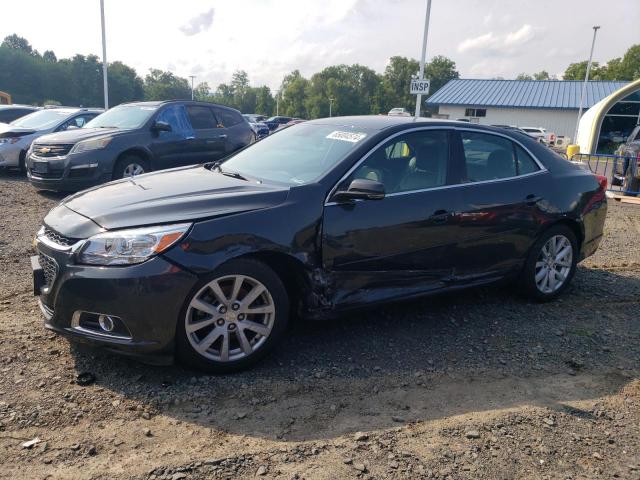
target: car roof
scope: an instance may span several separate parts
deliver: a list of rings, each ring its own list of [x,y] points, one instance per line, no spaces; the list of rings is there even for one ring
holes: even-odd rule
[[[425,126],[423,125],[456,126],[463,125],[468,128],[469,123],[452,120],[437,119],[422,117],[393,116],[381,115],[367,115],[365,116],[353,116],[335,117],[312,120],[306,123],[313,124],[319,124],[340,126],[344,127],[361,128],[372,130],[381,130],[392,127],[402,125],[410,126],[414,125]]]
[[[10,104],[12,105],[0,105],[0,109],[8,109],[15,108],[24,109],[26,108],[36,110],[40,109],[42,107],[39,107],[31,105],[15,104]]]
[[[173,103],[177,103],[197,105],[210,106],[214,106],[238,112],[240,111],[230,107],[216,103],[193,100],[171,99],[170,100],[150,101],[131,102],[123,103],[117,106],[125,105],[132,106],[149,106],[158,107],[164,105]]]

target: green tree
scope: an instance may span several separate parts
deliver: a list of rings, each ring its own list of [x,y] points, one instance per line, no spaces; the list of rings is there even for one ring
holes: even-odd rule
[[[563,75],[563,80],[584,80],[588,63],[588,61],[587,60],[579,62],[572,63],[568,66]],[[601,68],[598,62],[594,61],[592,64],[589,79],[592,80],[604,80],[608,79],[606,73],[606,67]]]
[[[432,95],[448,82],[453,79],[459,78],[459,74],[456,68],[455,62],[444,56],[439,55],[433,57],[425,66],[425,78],[430,79],[430,95]],[[408,90],[408,85],[404,87]]]
[[[194,99],[201,101],[207,101],[211,95],[211,91],[209,86],[207,82],[200,82],[194,89]]]
[[[145,100],[191,99],[191,90],[189,81],[184,78],[176,76],[170,72],[157,69],[151,69],[145,78],[144,83],[144,96]]]
[[[298,70],[294,70],[293,72],[285,76],[282,82],[280,90],[282,99],[280,103],[280,114],[293,117],[308,118],[308,115],[305,103],[306,99],[306,91],[309,85],[309,81],[302,76]]]
[[[108,69],[109,100],[111,105],[117,105],[124,102],[139,101],[144,98],[144,85],[143,80],[139,77],[134,69],[118,61],[109,64]]]
[[[1,46],[4,47],[13,49],[18,50],[33,56],[39,56],[38,52],[32,48],[30,44],[25,38],[21,37],[16,34],[12,34],[4,38]]]
[[[536,80],[548,80],[550,79],[550,75],[549,74],[546,70],[543,70],[537,73],[534,73],[533,78]]]
[[[640,44],[637,44],[630,47],[625,54],[622,59],[619,66],[620,67],[619,80],[634,80],[640,78]]]
[[[274,114],[275,106],[275,100],[268,86],[264,86],[256,88],[256,102],[255,113],[270,116]]]
[[[516,77],[515,79],[518,80],[533,80],[533,78],[530,74],[524,73],[519,73]]]
[[[395,107],[403,107],[411,111],[415,108],[415,96],[409,94],[409,87],[411,78],[419,71],[419,63],[417,60],[399,56],[395,56],[390,58],[382,77],[382,90],[381,107],[383,111],[387,111]]]

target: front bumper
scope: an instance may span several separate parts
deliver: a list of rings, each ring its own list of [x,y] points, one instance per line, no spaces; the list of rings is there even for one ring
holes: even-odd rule
[[[102,149],[79,154],[69,154],[58,157],[39,157],[33,154],[29,155],[26,162],[28,177],[33,186],[39,189],[61,191],[77,191],[107,182],[112,179],[113,161],[110,154]]]
[[[75,263],[73,249],[64,251],[51,248],[48,244],[36,240],[36,249],[41,259],[45,259],[49,272],[43,286],[35,285],[40,294],[39,301],[45,320],[45,327],[75,340],[127,355],[169,359],[173,357],[175,330],[184,301],[198,280],[197,276],[158,256],[140,264],[128,266],[106,267],[79,265]],[[121,336],[88,331],[77,324],[78,312],[114,316],[123,322],[130,335],[125,338]],[[34,277],[40,275],[37,271],[38,262],[34,262]]]

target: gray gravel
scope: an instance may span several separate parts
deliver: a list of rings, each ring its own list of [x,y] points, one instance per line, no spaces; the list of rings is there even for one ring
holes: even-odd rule
[[[640,478],[640,300],[640,207],[610,202],[605,239],[598,253],[581,265],[570,289],[557,302],[532,305],[502,285],[391,306],[323,323],[296,323],[277,352],[251,371],[225,376],[206,376],[178,367],[152,367],[109,354],[81,348],[45,331],[31,290],[29,263],[32,237],[46,213],[61,197],[34,191],[17,173],[0,173],[0,445],[1,475],[17,478],[149,478],[161,479],[240,478],[604,478]],[[92,372],[97,381],[82,387],[75,381],[80,372]]]

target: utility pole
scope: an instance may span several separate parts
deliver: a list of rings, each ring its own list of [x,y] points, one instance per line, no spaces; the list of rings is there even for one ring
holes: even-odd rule
[[[420,63],[419,80],[424,80],[424,70],[426,54],[427,42],[430,17],[431,4],[431,0],[427,0],[426,14],[425,19],[424,33],[423,40],[421,58]],[[419,117],[421,112],[421,105],[422,97],[421,93],[416,95],[416,100],[415,117]]]
[[[104,7],[104,0],[100,0],[101,17],[102,39],[103,80],[104,98],[104,108],[106,111],[109,107],[108,94],[108,80],[107,73],[108,67],[107,67],[106,44],[105,22]]]
[[[334,99],[333,97],[329,97],[329,103],[330,101],[329,110],[329,117],[332,117],[332,103]]]
[[[574,144],[577,143],[577,138],[579,129],[579,125],[582,114],[584,101],[585,100],[586,92],[590,71],[592,64],[592,60],[598,28],[599,30],[600,26],[593,26],[593,35],[591,49],[589,59],[587,66],[585,77],[582,88],[579,106],[579,110],[577,119],[576,123],[576,127],[573,142]]]
[[[190,75],[191,83],[191,99],[194,100],[194,81],[195,75]]]

